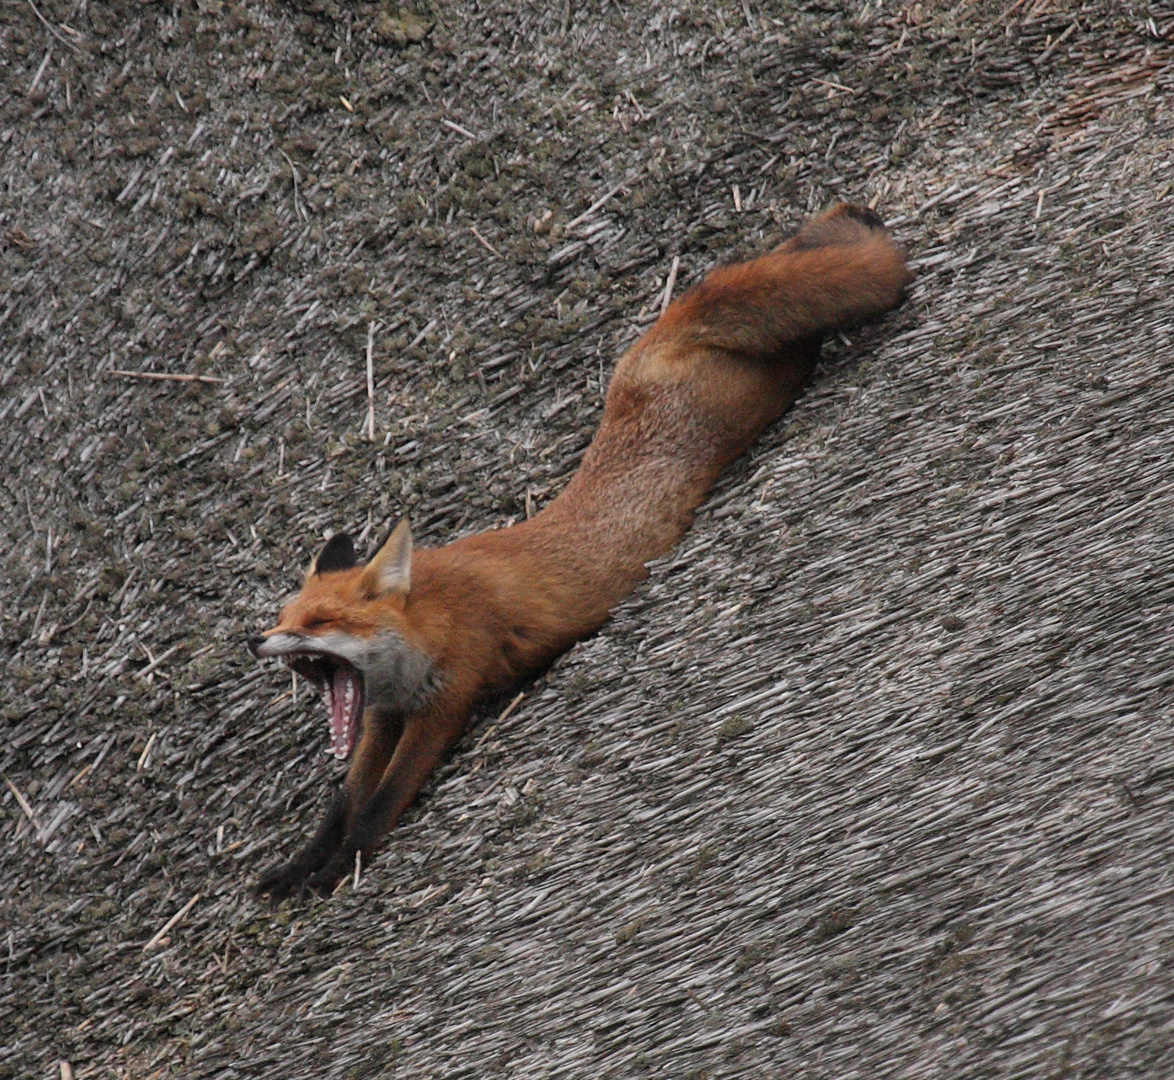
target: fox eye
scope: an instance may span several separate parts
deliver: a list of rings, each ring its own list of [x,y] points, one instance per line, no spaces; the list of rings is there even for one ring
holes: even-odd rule
[[[315,629],[326,625],[332,620],[322,617],[315,617],[307,621],[306,624],[307,629]]]

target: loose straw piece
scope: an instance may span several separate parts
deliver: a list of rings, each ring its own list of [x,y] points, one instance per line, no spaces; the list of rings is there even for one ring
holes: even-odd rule
[[[33,0],[27,0],[29,6],[37,17],[55,38],[77,53],[81,53],[84,51],[61,35],[41,13],[36,6]]]
[[[680,256],[674,256],[672,262],[661,303],[660,310],[660,314],[663,315],[669,306],[671,302],[680,264]]]
[[[471,232],[482,245],[496,257],[501,258],[500,252],[474,227],[470,226]]]
[[[598,199],[581,214],[566,224],[565,230],[570,230],[585,220],[599,209],[625,186],[632,182],[633,176],[620,182]]]
[[[175,645],[150,662],[147,666],[134,674],[133,679],[138,680],[144,678],[153,672],[164,662],[177,652],[181,646]]]
[[[27,95],[31,95],[35,91],[41,80],[52,56],[52,46],[51,43],[34,77],[33,81],[26,92]]]
[[[374,392],[373,363],[373,345],[375,329],[375,321],[369,323],[366,352],[366,371],[368,406],[366,425],[367,429],[367,436],[369,441],[374,441],[375,437]]]
[[[151,734],[146,745],[141,753],[136,766],[136,772],[141,772],[150,753],[158,737],[158,730]]]
[[[65,786],[64,791],[68,791],[76,784],[82,781],[92,769],[95,763],[91,762],[81,768]]]
[[[138,372],[125,370],[113,369],[108,374],[115,376],[163,381],[212,383],[216,384],[225,383],[227,379],[205,375],[146,372]]]
[[[1039,66],[1046,62],[1053,53],[1077,28],[1077,23],[1075,20],[1069,27],[1054,40],[1051,43],[1038,57],[1033,60],[1034,66]]]
[[[299,193],[299,181],[297,169],[289,155],[283,150],[279,149],[279,151],[291,169],[294,199],[295,217],[304,220],[308,220],[308,216],[303,210],[300,202]]]
[[[855,89],[835,81],[812,77],[811,81],[830,88],[854,94],[856,93]]]
[[[201,899],[201,894],[197,893],[177,912],[167,921],[164,925],[146,944],[143,948],[144,952],[148,951],[160,941],[192,908]]]
[[[441,119],[441,123],[445,126],[471,140],[476,141],[479,137],[467,129],[447,119]]]
[[[3,777],[8,787],[13,794],[22,810],[38,833],[41,831],[41,825],[35,813],[25,797],[12,781],[5,774]]]

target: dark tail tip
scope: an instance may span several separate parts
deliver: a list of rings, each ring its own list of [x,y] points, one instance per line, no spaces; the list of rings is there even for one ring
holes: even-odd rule
[[[883,219],[870,208],[854,204],[841,203],[822,214],[807,221],[785,246],[784,250],[803,251],[826,247],[851,245],[874,237],[876,233],[885,234]]]
[[[885,226],[882,218],[872,208],[848,203],[843,203],[834,208],[829,214],[853,219],[871,229],[878,230],[884,230]]]

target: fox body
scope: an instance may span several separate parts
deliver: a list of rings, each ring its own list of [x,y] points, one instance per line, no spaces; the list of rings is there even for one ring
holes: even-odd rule
[[[531,520],[431,549],[413,549],[408,524],[402,521],[369,562],[360,566],[346,534],[333,536],[310,566],[300,593],[283,609],[277,626],[248,640],[254,656],[279,657],[321,689],[330,713],[333,751],[340,757],[354,756],[345,780],[313,839],[292,861],[263,874],[257,890],[277,900],[310,887],[325,892],[373,851],[462,732],[478,698],[501,691],[544,667],[577,640],[595,631],[647,573],[646,564],[674,546],[721,470],[791,405],[811,374],[825,332],[880,315],[899,303],[910,277],[903,256],[872,211],[843,204],[808,222],[791,240],[759,259],[718,269],[674,302],[619,362],[608,391],[602,423],[575,476],[555,500]]]

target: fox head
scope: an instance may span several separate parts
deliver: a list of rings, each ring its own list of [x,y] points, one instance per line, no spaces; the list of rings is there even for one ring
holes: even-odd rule
[[[346,533],[333,536],[309,566],[301,591],[283,607],[277,625],[261,634],[250,635],[246,645],[256,658],[276,657],[317,687],[323,696],[330,719],[332,751],[339,759],[349,756],[357,736],[360,719],[366,708],[391,717],[418,709],[434,682],[434,665],[405,615],[409,592],[412,551],[411,529],[406,519],[399,523],[368,564],[359,566],[350,537]]]

